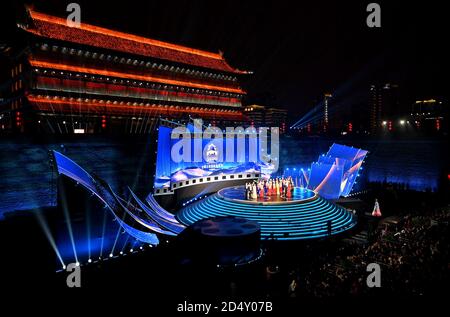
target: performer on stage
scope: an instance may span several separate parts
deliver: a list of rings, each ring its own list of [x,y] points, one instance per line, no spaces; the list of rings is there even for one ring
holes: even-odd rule
[[[283,198],[289,198],[293,197],[293,191],[295,187],[292,177],[277,177],[279,178],[260,179],[257,181],[245,184],[245,199],[256,199],[260,198],[263,199],[266,197],[275,196],[279,196]]]
[[[256,183],[253,183],[252,188],[252,196],[251,198],[255,200],[256,200],[258,196],[257,195],[257,190]]]
[[[289,198],[293,197],[292,196],[293,187],[292,185],[292,181],[288,181],[286,197]]]
[[[250,200],[250,196],[251,192],[250,185],[251,184],[247,183],[245,185],[245,198],[248,200]]]
[[[376,217],[380,217],[382,216],[379,204],[377,199],[375,199],[375,203],[374,208],[372,214],[372,216]]]

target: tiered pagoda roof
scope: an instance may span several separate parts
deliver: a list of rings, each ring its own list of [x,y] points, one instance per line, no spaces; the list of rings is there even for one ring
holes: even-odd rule
[[[184,64],[230,73],[238,74],[247,73],[229,66],[221,54],[209,52],[147,38],[135,35],[108,29],[84,23],[81,23],[80,27],[69,27],[65,19],[45,14],[28,9],[32,22],[24,30],[42,37],[85,45],[149,57]]]
[[[98,75],[115,77],[154,82],[176,86],[177,85],[201,89],[207,89],[221,91],[230,93],[245,94],[243,90],[239,88],[231,88],[214,85],[202,84],[198,83],[194,83],[186,81],[180,81],[171,79],[161,78],[153,76],[146,76],[113,71],[106,70],[94,68],[82,67],[57,63],[48,62],[37,60],[32,57],[29,61],[31,66],[38,67],[55,69],[56,70],[68,71],[81,72],[89,74],[96,74]]]

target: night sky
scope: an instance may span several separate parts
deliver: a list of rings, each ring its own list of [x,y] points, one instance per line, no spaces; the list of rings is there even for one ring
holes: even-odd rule
[[[288,109],[294,116],[300,116],[312,108],[324,92],[331,92],[340,96],[344,103],[364,103],[369,85],[376,82],[395,82],[401,86],[405,102],[424,97],[448,95],[444,70],[447,66],[448,18],[442,5],[434,4],[430,1],[423,2],[407,1],[377,1],[381,5],[382,27],[371,29],[366,26],[366,5],[372,1],[212,1],[166,1],[155,0],[139,1],[91,1],[78,1],[82,9],[82,22],[85,22],[161,40],[212,51],[223,51],[226,59],[231,65],[240,69],[250,70],[255,73],[244,79],[242,85],[249,93],[246,102],[256,102]],[[70,1],[33,1],[37,10],[65,17],[66,6]]]

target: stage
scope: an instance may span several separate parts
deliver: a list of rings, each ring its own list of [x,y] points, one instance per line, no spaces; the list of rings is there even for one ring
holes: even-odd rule
[[[245,200],[245,190],[243,186],[225,188],[216,193],[196,202],[187,205],[178,212],[177,217],[179,221],[188,226],[202,219],[219,216],[235,216],[258,222],[261,227],[261,240],[297,240],[322,238],[341,233],[350,229],[356,225],[356,220],[352,214],[343,208],[324,199],[308,189],[296,187],[291,198],[284,198],[277,196],[264,197],[254,200]]]

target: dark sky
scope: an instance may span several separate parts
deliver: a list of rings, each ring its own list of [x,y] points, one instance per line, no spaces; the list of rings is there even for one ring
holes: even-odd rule
[[[394,81],[400,84],[404,95],[409,99],[439,95],[448,95],[444,74],[448,57],[448,30],[446,12],[440,2],[392,1],[377,1],[381,5],[382,25],[381,29],[369,29],[366,25],[366,5],[372,1],[243,1],[148,0],[144,1],[79,1],[82,9],[82,21],[136,34],[207,50],[216,51],[221,50],[230,64],[241,69],[251,70],[255,73],[244,80],[243,85],[249,92],[248,102],[262,101],[288,109],[295,115],[305,113],[324,92],[329,91],[340,95],[350,103],[356,101],[372,82]],[[34,1],[36,9],[62,16],[69,1]]]

